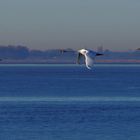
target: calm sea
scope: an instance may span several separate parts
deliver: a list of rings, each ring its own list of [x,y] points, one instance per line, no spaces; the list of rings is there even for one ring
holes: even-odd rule
[[[93,70],[89,70],[82,66],[68,65],[0,65],[0,140],[94,140],[140,140],[140,135],[139,131],[140,129],[140,65],[127,65],[129,64],[119,65],[101,65],[97,64]]]

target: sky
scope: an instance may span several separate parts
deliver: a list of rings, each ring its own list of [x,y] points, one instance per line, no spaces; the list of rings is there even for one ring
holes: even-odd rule
[[[39,49],[43,50],[48,49],[69,48],[76,49],[83,48],[83,47],[95,49],[99,46],[103,46],[104,49],[108,49],[117,51],[134,50],[140,47],[140,0],[0,0],[0,45],[23,45],[28,47],[31,49]]]

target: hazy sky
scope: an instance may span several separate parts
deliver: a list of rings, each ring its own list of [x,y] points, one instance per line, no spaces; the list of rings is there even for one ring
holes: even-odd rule
[[[86,46],[88,48],[96,48],[102,44],[105,49],[118,50],[124,50],[135,49],[140,47],[140,0],[0,0],[0,45],[24,45],[32,49],[37,49],[60,48],[81,48]]]

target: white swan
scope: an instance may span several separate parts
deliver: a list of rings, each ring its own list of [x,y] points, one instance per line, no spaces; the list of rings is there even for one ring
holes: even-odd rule
[[[94,60],[96,56],[102,55],[104,54],[98,53],[96,52],[91,50],[85,49],[82,49],[78,50],[78,58],[77,63],[79,64],[80,63],[80,59],[82,55],[85,57],[85,62],[86,66],[88,69],[92,69],[94,62]]]

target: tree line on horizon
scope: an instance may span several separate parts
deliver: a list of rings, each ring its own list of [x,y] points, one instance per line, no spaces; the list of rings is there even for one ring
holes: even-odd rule
[[[54,59],[75,57],[76,55],[75,50],[71,49],[70,48],[64,50],[70,50],[68,51],[72,53],[63,53],[63,49],[57,49],[39,50],[30,50],[28,47],[24,46],[0,46],[0,59]],[[103,50],[102,54],[103,53],[104,55],[98,59],[102,58],[103,59],[115,59],[119,58],[124,59],[140,59],[140,48],[136,49],[138,50],[123,52],[115,52],[108,50]]]

